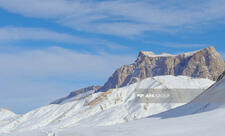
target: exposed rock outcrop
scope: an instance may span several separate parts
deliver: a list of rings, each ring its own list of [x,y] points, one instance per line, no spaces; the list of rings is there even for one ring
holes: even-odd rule
[[[176,55],[173,55],[164,53],[159,55],[155,55],[154,53],[150,52],[141,51],[138,56],[137,60],[133,64],[129,65],[125,65],[118,69],[113,74],[103,86],[97,91],[106,91],[112,88],[116,88],[125,86],[129,84],[134,83],[139,80],[146,79],[144,78],[163,75],[172,75],[176,76],[181,75],[188,76],[196,78],[207,78],[212,80],[216,80],[221,74],[224,71],[225,65],[224,61],[220,54],[212,46],[207,48],[193,52]]]
[[[225,71],[218,77],[217,81],[220,81],[222,78],[223,80],[223,78],[225,75]]]

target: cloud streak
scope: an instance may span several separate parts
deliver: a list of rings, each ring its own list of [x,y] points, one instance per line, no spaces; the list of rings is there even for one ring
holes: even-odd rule
[[[0,7],[12,12],[24,15],[24,16],[40,18],[50,18],[63,25],[71,27],[75,29],[88,32],[124,36],[130,36],[139,35],[145,32],[152,31],[173,32],[179,30],[187,30],[194,26],[199,26],[212,22],[216,23],[217,21],[225,18],[225,0],[198,0],[200,1],[186,0],[182,1],[176,0],[160,0],[156,2],[154,0],[150,1],[123,0],[97,1],[93,0],[87,1],[82,1],[78,0],[74,1],[64,0],[31,0],[0,0]]]
[[[62,76],[62,77],[66,76],[70,76],[83,77],[81,76],[90,77],[104,77],[111,74],[111,72],[123,64],[128,64],[132,62],[130,61],[135,59],[131,55],[126,56],[120,55],[112,55],[105,53],[96,54],[84,53],[80,53],[62,48],[58,47],[52,47],[45,50],[40,50],[24,51],[16,53],[0,53],[0,63],[5,65],[0,67],[0,74],[7,76],[20,76],[18,77],[24,76],[37,77]]]
[[[170,42],[160,42],[148,41],[144,43],[150,44],[154,44],[166,47],[173,48],[203,48],[207,47],[212,46],[212,45],[200,43],[184,43]]]
[[[53,31],[46,29],[40,28],[36,28],[16,27],[3,27],[1,28],[0,29],[0,43],[4,43],[6,42],[10,43],[20,41],[48,41],[62,43],[69,43],[77,45],[99,46],[106,47],[110,49],[126,49],[127,47],[123,45],[118,44],[104,39],[96,38],[90,38],[82,37],[65,33],[62,33]]]
[[[77,43],[91,43],[88,40],[77,36],[73,36],[65,33],[60,33],[44,29],[40,28],[33,28],[15,27],[3,27],[5,28],[0,28],[0,41],[3,42],[17,41],[24,40],[44,40],[60,42]]]

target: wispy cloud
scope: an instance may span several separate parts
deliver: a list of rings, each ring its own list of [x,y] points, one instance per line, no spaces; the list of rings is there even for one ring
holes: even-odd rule
[[[176,48],[202,48],[211,46],[212,45],[206,44],[190,43],[184,44],[186,43],[171,43],[170,42],[162,44],[167,47]]]
[[[15,27],[3,27],[5,28],[0,28],[0,42],[18,41],[23,40],[44,40],[60,42],[78,43],[90,43],[90,41],[86,39],[76,36],[68,35],[70,34],[56,32],[40,28],[33,28]]]
[[[1,75],[16,76],[27,76],[36,77],[43,76],[47,77],[52,76],[89,76],[87,77],[96,76],[105,76],[110,74],[114,70],[123,64],[128,64],[135,58],[131,56],[115,55],[104,53],[93,54],[87,53],[80,53],[62,48],[58,47],[52,47],[45,50],[41,50],[23,51],[16,53],[15,52],[11,53],[0,53],[0,63],[5,65],[0,67],[0,71]]]
[[[32,40],[33,41],[47,41],[65,43],[71,43],[77,45],[82,45],[86,44],[88,46],[99,46],[107,47],[111,49],[124,49],[128,48],[126,46],[103,39],[97,38],[93,38],[81,37],[76,35],[72,35],[70,34],[57,32],[46,29],[40,28],[35,28],[17,27],[2,27],[4,28],[0,28],[0,43],[7,42],[11,42],[9,43],[20,41]]]
[[[208,47],[213,45],[208,44],[198,43],[184,43],[170,42],[159,42],[151,41],[147,41],[144,43],[151,44],[159,45],[161,46],[173,48],[203,48]]]
[[[176,0],[160,0],[156,2],[154,0],[150,1],[123,0],[97,1],[93,0],[89,1],[84,1],[76,0],[78,1],[60,0],[31,0],[0,0],[0,7],[12,12],[21,14],[25,16],[41,18],[50,18],[61,24],[74,28],[74,29],[88,32],[124,36],[130,36],[139,35],[145,32],[152,31],[165,31],[163,32],[180,31],[188,30],[194,26],[201,27],[201,25],[208,24],[213,21],[214,25],[218,21],[225,18],[225,0],[201,0],[197,1],[191,0],[186,0],[182,1]]]

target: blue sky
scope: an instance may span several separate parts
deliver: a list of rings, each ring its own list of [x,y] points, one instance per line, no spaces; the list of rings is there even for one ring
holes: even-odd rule
[[[6,107],[17,113],[24,113],[30,110],[49,103],[57,98],[67,95],[69,92],[79,88],[91,85],[102,85],[112,73],[116,69],[122,65],[132,63],[140,50],[152,51],[158,54],[164,52],[175,54],[204,48],[212,45],[225,57],[225,0],[144,0],[140,1],[136,0],[52,0],[0,0],[0,61],[1,65],[0,70],[0,80],[1,84],[0,89],[0,107]]]

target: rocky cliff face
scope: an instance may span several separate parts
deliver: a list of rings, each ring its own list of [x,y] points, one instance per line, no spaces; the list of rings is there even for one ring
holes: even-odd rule
[[[224,61],[219,53],[215,49],[212,45],[211,47],[203,49],[198,51],[176,55],[165,54],[155,55],[154,53],[141,51],[138,56],[137,60],[133,64],[129,65],[125,65],[118,69],[113,74],[104,85],[104,86],[99,89],[99,91],[106,91],[112,88],[116,88],[124,86],[149,77],[164,75],[174,75],[176,76],[181,75],[188,76],[196,78],[207,78],[212,80],[216,80],[221,74],[224,71],[225,65]]]

